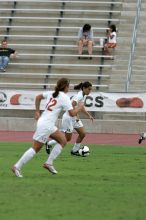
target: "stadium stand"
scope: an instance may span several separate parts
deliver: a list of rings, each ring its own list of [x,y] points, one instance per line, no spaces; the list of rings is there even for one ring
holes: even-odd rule
[[[110,91],[121,92],[129,92],[141,92],[146,91],[145,82],[144,83],[145,79],[144,73],[145,73],[144,61],[146,57],[145,51],[143,50],[145,43],[144,34],[145,26],[144,21],[145,15],[144,11],[146,6],[146,1],[142,2],[141,4],[140,13],[140,17],[137,22],[138,22],[137,28],[136,31],[137,35],[136,38],[134,54],[133,53],[131,67],[132,73],[130,78],[129,87],[130,88],[126,89],[127,79],[127,74],[128,70],[129,60],[131,53],[131,49],[134,44],[132,40],[132,36],[134,32],[134,26],[136,17],[137,3],[139,1],[134,1],[130,0],[132,1],[123,3],[123,11],[121,15],[121,20],[123,16],[128,22],[123,21],[119,24],[118,39],[118,46],[116,50],[116,58],[114,63],[114,67],[112,69],[110,79],[111,80],[109,88]]]
[[[114,62],[109,59],[113,57],[104,56],[102,51],[103,49],[100,43],[100,38],[106,39],[106,32],[109,24],[115,22],[118,26],[122,6],[121,2],[116,1],[32,1],[19,1],[15,2],[9,1],[2,1],[0,11],[1,12],[0,19],[2,21],[0,27],[1,31],[0,36],[2,38],[8,39],[9,45],[18,51],[18,56],[17,60],[11,62],[6,73],[1,75],[0,87],[5,88],[21,88],[30,89],[32,85],[32,89],[45,89],[49,87],[47,84],[54,85],[57,74],[68,76],[74,84],[78,81],[75,76],[79,73],[80,80],[87,80],[90,73],[91,75],[91,82],[100,90],[108,90],[109,84],[110,73],[113,63]],[[95,43],[94,50],[93,59],[89,61],[86,51],[81,60],[77,60],[77,35],[79,28],[85,23],[89,23],[93,26]],[[17,78],[19,73],[21,77]]]
[[[99,91],[112,92],[125,92],[127,80],[127,73],[129,62],[129,58],[131,51],[131,42],[137,5],[134,0],[113,1],[115,0],[97,1],[65,1],[57,0],[51,1],[27,0],[23,1],[20,0],[16,1],[0,1],[0,38],[8,39],[9,45],[18,51],[18,58],[10,63],[6,73],[0,73],[0,87],[10,89],[24,89],[45,90],[53,87],[58,77],[65,76],[71,79],[72,86],[80,81],[90,79],[93,84],[95,89]],[[94,114],[97,121],[94,127],[89,131],[108,132],[123,132],[136,133],[145,127],[144,123],[145,117],[145,113],[105,113],[99,112]],[[133,64],[132,74],[129,86],[129,91],[145,91],[145,69],[144,65],[145,57],[145,51],[142,49],[145,42],[144,38],[145,22],[143,21],[146,2],[144,1],[141,8],[140,25],[138,26],[137,39]],[[87,53],[86,49],[81,61],[77,59],[77,37],[78,29],[86,22],[92,25],[94,32],[94,39],[95,43],[92,60],[87,59]],[[113,23],[117,25],[118,31],[118,46],[113,52],[112,57],[103,56],[103,49],[99,42],[102,37],[106,42],[106,33],[108,26]],[[27,111],[22,112],[14,110],[10,111],[5,110],[1,112],[1,117],[6,117],[1,121],[4,128],[4,121],[7,117],[7,124],[9,124],[9,130],[14,129],[16,121],[20,125],[19,119],[14,118],[10,125],[9,118],[13,114],[14,117],[20,117],[29,118],[28,121],[33,117],[33,112]],[[30,125],[25,127],[26,130],[33,129]],[[84,121],[85,125],[88,129],[88,122]],[[108,59],[114,57],[114,60]],[[144,122],[143,124],[139,120]]]
[[[144,25],[144,19],[145,15],[144,11],[146,6],[146,1],[143,2],[139,1],[135,1],[131,0],[132,1],[123,1],[123,10],[121,14],[121,20],[123,16],[127,22],[124,21],[119,24],[118,37],[118,46],[116,49],[116,58],[111,72],[110,79],[109,91],[118,92],[146,92],[145,79],[145,70],[144,61],[146,58],[145,53],[143,47],[145,43],[144,34],[145,30]],[[120,113],[107,113],[103,115],[103,120],[115,120],[119,122],[122,121],[126,123],[128,120],[129,124],[129,132],[132,130],[137,133],[145,130],[145,113],[143,112],[131,113],[122,112]],[[137,34],[136,38],[134,54],[132,57],[131,70],[131,74],[129,83],[129,87],[127,89],[128,70],[129,60],[131,53],[131,49],[133,45],[133,41],[132,40],[134,32],[134,28],[137,10],[138,6],[137,7],[138,2],[142,3],[141,4],[140,11],[140,16],[137,22],[138,22],[137,28],[136,30]],[[133,123],[133,129],[131,129],[131,123]],[[126,126],[123,127],[126,129]]]
[[[141,12],[139,16],[139,20],[138,22],[139,24],[137,28],[137,37],[136,42],[135,51],[133,59],[132,70],[131,79],[130,77],[129,91],[134,92],[132,91],[141,92],[146,92],[146,66],[145,68],[146,54],[145,49],[144,49],[146,45],[145,33],[146,21],[146,16],[145,12],[146,8],[146,1],[142,1],[141,6]]]

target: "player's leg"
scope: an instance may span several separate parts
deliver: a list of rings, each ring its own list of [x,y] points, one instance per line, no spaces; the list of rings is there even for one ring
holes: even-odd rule
[[[51,139],[51,140],[48,141],[48,145],[55,145],[57,143],[56,140]]]
[[[44,165],[44,169],[45,168],[53,174],[57,174],[57,172],[54,167],[53,164],[54,160],[59,156],[63,148],[66,144],[67,143],[66,139],[64,135],[61,131],[57,130],[55,132],[50,135],[50,137],[55,140],[56,140],[57,143],[56,143],[49,156],[47,160]]]
[[[145,141],[146,135],[146,133],[141,133],[139,138],[138,143],[141,144],[144,139]]]
[[[39,142],[35,140],[33,142],[33,146],[27,150],[15,164],[12,168],[12,170],[18,178],[19,177],[23,177],[21,173],[21,169],[23,166],[24,165],[34,157],[37,152],[41,149],[44,144],[44,143]]]
[[[54,128],[54,127],[49,130],[48,131],[48,126],[43,122],[45,121],[38,120],[37,127],[37,128],[33,136],[33,143],[32,147],[28,149],[16,163],[12,168],[12,170],[15,174],[18,177],[22,177],[21,173],[21,169],[23,166],[25,164],[33,158],[37,152],[39,152],[42,147],[46,142],[48,138],[48,137],[52,132]]]
[[[73,129],[73,118],[65,114],[64,114],[62,118],[62,122],[61,129],[64,133],[67,141],[68,142],[71,140],[74,127]]]
[[[45,146],[46,144],[46,150],[47,154],[50,154],[51,150],[56,143],[57,145],[57,141],[52,139],[53,140],[51,140],[47,142],[46,142]],[[72,137],[72,133],[63,132],[66,138],[66,139],[68,143],[70,141]]]
[[[81,143],[85,136],[86,135],[84,127],[79,127],[81,128],[75,128],[76,132],[77,130],[78,136],[76,140],[76,142],[73,147],[73,151],[78,151],[80,148]]]
[[[71,141],[72,135],[72,133],[65,132],[65,135],[67,142]]]
[[[46,146],[46,150],[47,154],[50,154],[52,147],[57,143],[56,140],[52,140],[54,139],[47,141],[45,145]]]
[[[68,115],[64,114],[62,118],[61,128],[60,130],[64,135],[65,133],[65,135],[67,142],[71,140],[72,136],[72,134],[73,128],[71,116],[70,118]],[[46,143],[46,151],[49,155],[50,154],[50,150],[57,142],[58,141],[51,139],[53,140],[51,140],[47,142]]]
[[[85,136],[86,135],[85,130],[84,128],[81,120],[76,120],[74,124],[74,128],[77,132],[78,134],[78,138],[77,136],[76,142],[73,147],[71,153],[73,155],[79,155],[78,151],[79,151],[81,144],[81,143]]]

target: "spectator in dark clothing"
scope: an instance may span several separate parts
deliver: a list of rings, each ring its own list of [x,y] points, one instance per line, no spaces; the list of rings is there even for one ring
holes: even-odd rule
[[[1,43],[0,52],[0,70],[1,72],[5,72],[6,71],[6,67],[7,67],[10,60],[10,58],[16,58],[16,51],[10,48],[8,48],[8,42],[5,40],[4,39]]]

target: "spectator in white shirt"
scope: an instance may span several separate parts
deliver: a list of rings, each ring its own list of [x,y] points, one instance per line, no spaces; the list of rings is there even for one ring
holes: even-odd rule
[[[110,25],[108,32],[108,39],[107,43],[105,43],[104,47],[104,51],[106,55],[111,55],[110,49],[112,49],[116,47],[117,45],[117,38],[116,27],[113,23],[113,25]]]

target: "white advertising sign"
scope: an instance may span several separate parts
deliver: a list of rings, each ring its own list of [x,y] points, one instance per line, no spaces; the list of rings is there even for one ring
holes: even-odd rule
[[[86,97],[85,104],[87,110],[90,111],[95,111],[114,112],[146,112],[146,93],[111,93],[97,92],[93,92],[88,96]],[[44,92],[42,91],[38,91],[12,90],[0,90],[0,109],[20,109],[31,110],[35,109],[35,105],[34,104],[36,95],[41,94]],[[43,110],[45,106],[45,100],[43,100],[41,104],[41,109]],[[67,94],[71,97],[77,92],[71,92]]]

